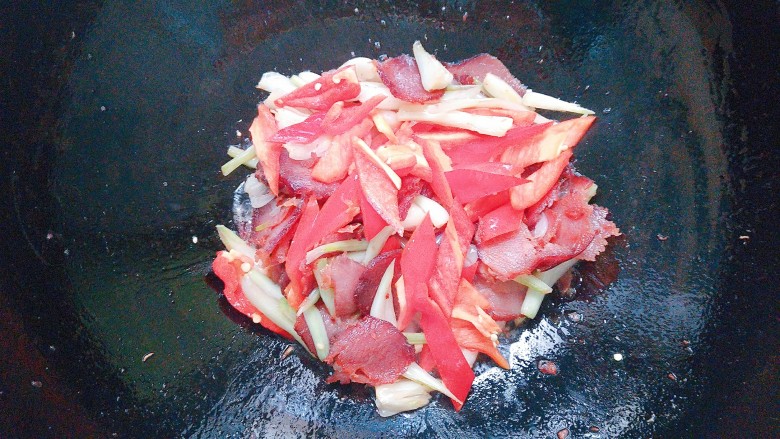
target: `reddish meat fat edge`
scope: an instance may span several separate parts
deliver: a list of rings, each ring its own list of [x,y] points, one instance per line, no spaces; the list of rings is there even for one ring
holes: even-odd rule
[[[471,368],[478,353],[503,368],[511,367],[500,351],[498,338],[508,322],[535,316],[544,295],[579,260],[593,261],[606,248],[608,238],[621,234],[604,208],[589,203],[596,191],[596,183],[577,172],[571,163],[579,142],[596,119],[591,110],[532,91],[516,78],[499,59],[485,53],[459,62],[441,63],[416,41],[412,53],[377,61],[358,57],[320,75],[308,71],[289,77],[273,72],[265,73],[257,87],[269,93],[250,127],[252,145],[245,150],[232,148],[231,159],[222,169],[225,176],[241,165],[257,168],[237,191],[252,208],[237,206],[237,234],[222,226],[216,227],[227,250],[217,252],[212,271],[224,282],[224,297],[239,312],[273,332],[302,344],[306,350],[334,368],[326,382],[361,383],[375,387],[378,412],[384,417],[426,405],[433,390],[446,394],[457,411],[467,402],[474,375]],[[536,112],[544,109],[565,120],[558,122]]]

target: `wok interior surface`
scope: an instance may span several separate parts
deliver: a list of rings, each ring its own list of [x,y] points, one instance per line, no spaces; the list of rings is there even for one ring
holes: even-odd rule
[[[759,32],[772,26],[758,4],[746,9],[715,2],[399,2],[208,2],[161,0],[137,4],[77,2],[67,14],[25,5],[56,28],[26,50],[61,50],[39,62],[54,69],[10,80],[33,90],[37,99],[20,105],[20,124],[9,150],[7,223],[13,225],[2,302],[3,346],[13,353],[2,360],[0,399],[10,435],[46,435],[75,429],[87,435],[229,437],[349,436],[489,436],[548,437],[565,428],[575,437],[687,436],[778,433],[777,330],[777,244],[778,175],[769,164],[777,162],[775,108],[757,109],[757,97],[777,91],[777,66],[766,62],[779,44]],[[255,104],[264,97],[253,87],[263,72],[273,70],[286,74],[332,69],[351,57],[407,54],[416,38],[443,60],[454,61],[484,52],[496,55],[530,88],[595,109],[599,118],[576,152],[576,167],[600,186],[596,202],[607,207],[625,236],[614,240],[601,265],[582,268],[584,291],[572,300],[550,299],[536,320],[507,333],[500,348],[513,366],[506,371],[479,360],[475,385],[463,410],[456,414],[447,399],[437,397],[424,409],[386,419],[377,416],[369,388],[324,384],[329,370],[298,348],[286,357],[287,342],[237,317],[208,285],[211,257],[220,246],[213,225],[230,222],[231,193],[246,172],[225,178],[217,173],[228,145],[245,139]],[[536,366],[540,359],[553,360],[561,372],[556,376],[541,375]],[[618,269],[617,281],[596,293],[599,274]]]

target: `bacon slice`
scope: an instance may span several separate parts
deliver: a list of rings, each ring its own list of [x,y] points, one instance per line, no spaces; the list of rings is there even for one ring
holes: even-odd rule
[[[505,65],[498,59],[491,55],[483,53],[474,57],[454,63],[449,63],[445,64],[446,68],[451,72],[456,80],[462,84],[473,84],[477,82],[482,82],[487,74],[491,73],[497,76],[506,82],[522,97],[525,93],[526,87],[516,78],[511,73]]]
[[[375,296],[377,292],[380,281],[388,266],[399,258],[401,254],[401,249],[387,251],[380,254],[369,262],[356,284],[354,291],[354,298],[358,311],[365,315],[369,314]]]
[[[414,348],[408,344],[403,334],[394,326],[388,322],[369,316],[365,316],[360,320],[346,328],[339,335],[335,337],[330,347],[330,353],[325,361],[333,366],[334,372],[326,381],[330,383],[337,382],[344,384],[352,382],[369,384],[374,386],[395,382],[414,360]]]
[[[355,298],[355,291],[361,277],[367,269],[363,265],[350,259],[346,254],[340,254],[332,259],[323,272],[325,279],[325,283],[331,287],[334,291],[335,313],[337,317],[346,317],[351,315],[357,311],[357,304]]]
[[[330,315],[324,306],[318,305],[317,307],[322,317],[327,337],[331,343],[348,327],[358,321],[354,318],[336,318]],[[311,333],[306,322],[303,313],[296,318],[294,329],[300,336],[311,353],[316,351]]]
[[[312,166],[314,166],[314,160],[300,161],[291,159],[286,149],[282,149],[280,157],[280,191],[283,195],[305,197],[312,195],[319,200],[330,196],[340,184],[338,182],[328,183],[324,183],[313,179],[312,174]]]
[[[410,102],[419,103],[425,103],[437,100],[443,95],[444,90],[427,91],[423,86],[417,63],[413,57],[404,54],[397,57],[391,58],[377,64],[377,69],[382,82],[387,86],[394,97]]]
[[[252,225],[249,236],[249,242],[255,246],[265,262],[269,261],[270,254],[285,240],[291,239],[291,232],[296,224],[301,215],[302,200],[298,199],[289,199],[281,203],[275,202],[269,203],[262,207],[253,210]]]
[[[534,237],[530,232],[527,225],[522,222],[515,232],[503,235],[478,245],[479,257],[489,268],[492,274],[502,280],[508,280],[522,274],[527,274],[536,269],[545,270],[581,254],[592,259],[596,253],[604,249],[606,238],[620,233],[616,227],[606,219],[605,209],[588,204],[590,196],[589,190],[593,182],[587,178],[568,172],[555,191],[551,206],[542,213],[547,218],[548,226],[544,236]],[[596,241],[587,253],[585,252],[594,240]]]
[[[618,236],[622,233],[612,221],[607,220],[608,210],[600,206],[594,206],[594,211],[591,217],[592,224],[596,228],[597,232],[594,238],[585,250],[577,258],[587,261],[595,261],[596,257],[606,249],[607,242],[606,239],[611,236]]]
[[[538,259],[536,242],[525,224],[521,223],[517,231],[510,234],[503,235],[487,242],[481,243],[477,246],[480,260],[490,269],[493,275],[502,280],[509,280],[521,274],[530,274],[537,264]]]
[[[491,317],[497,321],[508,321],[513,320],[521,316],[521,308],[525,297],[526,287],[514,281],[499,281],[497,282],[493,279],[487,280],[483,274],[478,272],[474,279],[473,285],[482,296],[485,297],[490,304],[490,308],[486,310]]]

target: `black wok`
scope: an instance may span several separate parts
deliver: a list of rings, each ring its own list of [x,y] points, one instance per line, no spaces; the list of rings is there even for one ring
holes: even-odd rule
[[[139,3],[76,1],[56,4],[17,1],[2,7],[3,152],[0,329],[0,437],[286,437],[293,436],[552,437],[566,428],[572,437],[778,437],[778,236],[778,92],[779,14],[777,2],[344,2],[198,2],[159,0]],[[579,148],[578,168],[601,186],[597,202],[608,207],[625,236],[614,241],[605,263],[620,270],[616,281],[604,289],[598,284],[603,267],[583,267],[581,295],[547,302],[537,320],[511,332],[501,347],[513,366],[507,372],[480,362],[474,390],[460,414],[443,398],[416,412],[385,419],[377,417],[367,388],[326,385],[327,369],[298,349],[285,358],[286,342],[234,316],[208,285],[209,259],[219,246],[213,225],[230,221],[230,194],[241,178],[217,175],[227,146],[243,137],[260,94],[253,87],[263,71],[326,70],[353,56],[407,53],[416,38],[445,60],[457,60],[483,51],[497,55],[531,88],[578,101],[598,111],[599,120]],[[554,360],[561,371],[558,376],[542,376],[535,367],[538,359]]]

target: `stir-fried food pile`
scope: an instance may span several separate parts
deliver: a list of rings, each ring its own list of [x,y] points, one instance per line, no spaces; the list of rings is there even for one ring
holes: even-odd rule
[[[231,147],[232,159],[221,168],[226,175],[242,165],[257,167],[236,192],[249,203],[236,218],[237,233],[218,225],[217,230],[227,250],[218,252],[212,269],[224,283],[224,295],[234,308],[275,333],[295,341],[334,369],[327,381],[373,385],[380,415],[386,416],[426,405],[435,390],[448,396],[458,411],[467,399],[474,377],[472,366],[480,352],[503,368],[510,366],[498,348],[498,337],[508,322],[525,317],[534,318],[546,293],[579,260],[593,261],[605,248],[608,237],[620,234],[604,208],[588,203],[597,190],[593,181],[577,173],[570,163],[575,147],[594,121],[591,110],[527,89],[498,59],[485,53],[456,63],[442,63],[416,42],[412,54],[379,60],[355,58],[321,75],[306,71],[289,78],[273,71],[263,75],[257,87],[269,93],[250,127],[252,144],[246,149]],[[576,117],[558,122],[537,114],[536,109],[577,113]]]

